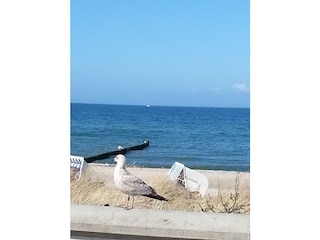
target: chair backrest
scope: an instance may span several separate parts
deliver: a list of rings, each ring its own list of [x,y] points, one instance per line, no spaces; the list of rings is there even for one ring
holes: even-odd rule
[[[86,168],[87,164],[85,160],[84,161],[84,157],[80,156],[78,156],[70,155],[70,166],[71,168],[75,168],[78,172],[76,176],[78,179],[78,181],[81,177],[82,171]]]
[[[183,174],[185,174],[184,168],[185,170],[185,166],[181,163],[177,162],[175,162],[169,171],[167,175],[169,179],[173,181],[178,180],[179,177],[182,171],[184,172]],[[183,179],[184,181],[184,177],[183,175]]]

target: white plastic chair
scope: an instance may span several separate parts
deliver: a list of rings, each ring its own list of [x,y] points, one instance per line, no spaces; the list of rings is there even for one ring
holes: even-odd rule
[[[85,160],[84,161],[84,157],[78,156],[76,156],[70,155],[70,166],[71,168],[75,168],[78,172],[75,177],[79,179],[77,180],[80,180],[82,172],[87,166],[87,164]]]
[[[167,174],[169,179],[172,181],[180,181],[188,190],[192,192],[196,191],[200,193],[202,197],[204,197],[208,188],[208,179],[202,174],[196,171],[191,169],[184,166],[184,164],[177,162],[176,161]]]

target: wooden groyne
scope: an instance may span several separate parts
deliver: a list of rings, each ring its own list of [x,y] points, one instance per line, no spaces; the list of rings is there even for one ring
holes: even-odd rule
[[[109,158],[110,156],[114,156],[120,154],[124,154],[124,155],[130,151],[137,150],[142,150],[149,146],[149,141],[145,140],[143,143],[143,144],[133,146],[125,148],[123,148],[119,146],[118,149],[118,150],[108,152],[94,156],[86,158],[83,159],[88,163],[91,163],[98,160],[101,160]]]

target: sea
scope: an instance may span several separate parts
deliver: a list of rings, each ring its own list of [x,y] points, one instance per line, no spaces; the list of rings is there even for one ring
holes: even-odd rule
[[[179,162],[192,169],[199,169],[250,172],[250,108],[179,107],[169,106],[148,106],[96,104],[71,103],[71,122],[70,126],[71,140],[71,155],[82,156],[86,158],[117,150],[118,146],[129,147],[142,144],[146,139],[150,143],[148,147],[142,150],[130,151],[126,154],[127,160],[127,165],[140,167],[163,168],[170,168],[175,162]],[[113,157],[95,161],[95,163],[114,164]]]

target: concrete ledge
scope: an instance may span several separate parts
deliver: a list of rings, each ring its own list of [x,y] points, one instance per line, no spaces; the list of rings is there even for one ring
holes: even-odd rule
[[[122,208],[84,205],[71,205],[71,237],[75,237],[79,239],[149,239],[216,239],[241,240],[250,238],[250,215],[231,214],[203,213],[176,211],[165,211],[145,209],[138,209],[126,210]]]

